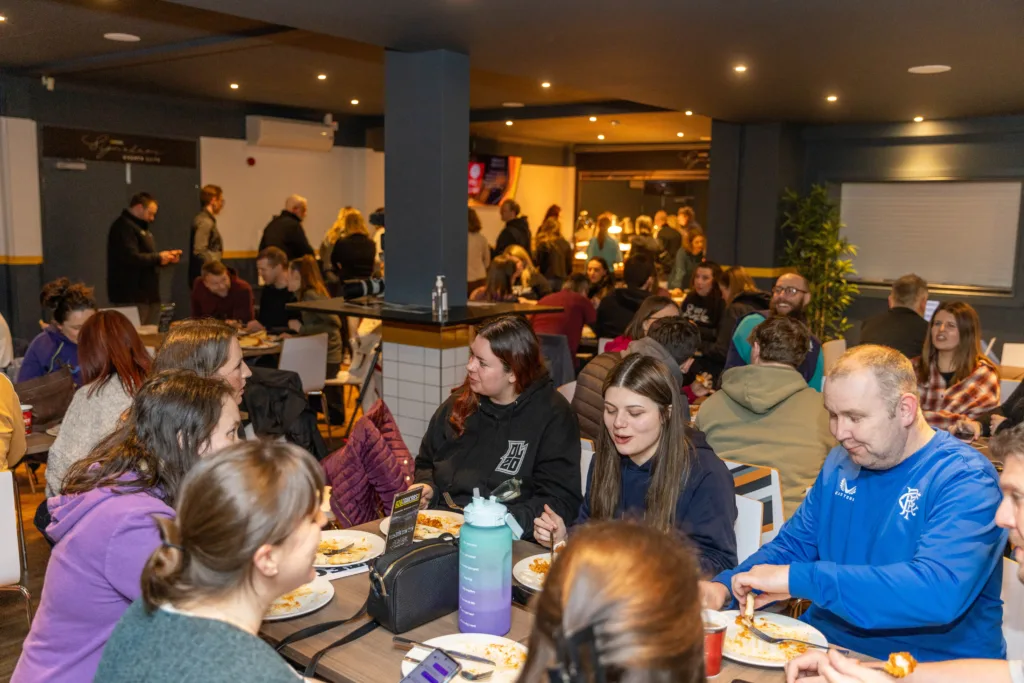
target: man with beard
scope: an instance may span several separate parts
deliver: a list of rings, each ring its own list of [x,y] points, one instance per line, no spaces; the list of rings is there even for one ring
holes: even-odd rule
[[[705,608],[720,609],[734,598],[741,604],[753,592],[755,609],[792,597],[810,600],[812,605],[800,619],[819,629],[832,644],[884,660],[893,652],[908,652],[920,661],[931,662],[962,658],[1004,658],[1006,649],[1002,633],[1002,554],[1008,534],[995,523],[1001,497],[996,470],[983,454],[947,433],[930,428],[920,408],[915,370],[907,357],[888,347],[864,345],[847,352],[830,372],[823,396],[832,434],[840,444],[830,452],[812,488],[776,537],[733,570],[728,570],[701,585]]]
[[[754,328],[770,316],[787,315],[803,321],[804,317],[803,311],[810,302],[809,282],[798,273],[788,273],[779,277],[773,290],[769,311],[756,311],[745,316],[739,320],[733,333],[724,369],[748,365],[751,360],[751,345],[750,338]],[[820,341],[811,334],[810,346],[806,357],[798,369],[810,387],[818,391],[822,389],[824,367]]]

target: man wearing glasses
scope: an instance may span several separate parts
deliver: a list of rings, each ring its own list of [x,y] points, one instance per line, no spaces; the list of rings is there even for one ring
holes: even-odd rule
[[[804,310],[810,302],[810,293],[808,281],[798,273],[788,273],[779,277],[773,290],[769,310],[750,313],[739,320],[733,333],[724,369],[748,365],[751,359],[751,349],[750,336],[755,327],[769,317],[784,315],[804,321]],[[822,388],[824,366],[820,342],[815,336],[811,335],[810,347],[806,357],[798,370],[811,387],[819,392]]]

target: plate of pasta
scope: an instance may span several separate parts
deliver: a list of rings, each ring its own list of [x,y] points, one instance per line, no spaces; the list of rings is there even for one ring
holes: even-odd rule
[[[449,533],[458,538],[464,521],[463,515],[458,513],[440,510],[432,510],[430,511],[419,511],[417,519],[417,523],[414,532],[414,541],[430,540],[438,537],[444,533]],[[381,521],[380,530],[386,537],[390,527],[390,517],[386,517]]]
[[[314,566],[318,568],[335,568],[364,562],[379,556],[385,551],[385,541],[376,534],[351,530],[329,530],[321,532],[321,539],[318,546]]]
[[[318,576],[313,581],[277,598],[271,605],[264,617],[264,621],[273,621],[293,618],[314,612],[327,605],[334,596],[334,587],[328,579]]]
[[[513,577],[522,585],[534,591],[542,590],[544,582],[550,569],[552,553],[541,553],[522,559],[513,566]]]

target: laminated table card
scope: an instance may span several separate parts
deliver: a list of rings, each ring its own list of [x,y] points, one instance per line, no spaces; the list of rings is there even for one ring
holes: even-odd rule
[[[422,495],[422,488],[418,487],[412,490],[395,496],[392,511],[390,518],[385,552],[389,552],[412,544]]]

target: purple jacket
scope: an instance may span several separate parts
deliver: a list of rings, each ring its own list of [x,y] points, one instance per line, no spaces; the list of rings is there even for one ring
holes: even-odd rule
[[[340,527],[351,527],[378,519],[390,513],[394,496],[403,491],[411,484],[414,470],[414,458],[404,443],[391,413],[383,401],[378,400],[367,414],[356,423],[346,445],[326,458],[322,463],[328,484],[332,485],[331,506]]]
[[[140,578],[145,563],[161,542],[153,516],[174,517],[174,511],[159,499],[146,493],[116,495],[111,489],[103,488],[80,494],[53,497],[47,500],[52,521],[45,531],[56,542],[47,567],[40,604],[13,675],[12,683],[74,683],[93,680],[105,644],[118,621],[131,602],[140,597]]]

